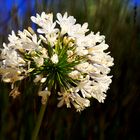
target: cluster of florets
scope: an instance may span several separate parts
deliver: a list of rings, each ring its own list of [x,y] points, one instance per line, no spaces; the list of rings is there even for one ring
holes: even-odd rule
[[[8,38],[9,42],[8,44],[3,43],[3,49],[1,49],[1,54],[2,62],[0,70],[0,73],[4,82],[9,82],[12,86],[12,90],[10,94],[14,97],[19,94],[18,87],[16,83],[28,77],[33,77],[33,82],[38,83],[44,88],[39,91],[38,95],[42,97],[42,104],[45,104],[48,96],[52,94],[51,92],[52,88],[56,90],[57,95],[55,96],[59,99],[58,108],[65,104],[69,108],[72,104],[76,109],[77,111],[81,111],[90,105],[89,99],[92,97],[96,99],[100,102],[104,102],[106,95],[105,93],[108,89],[111,82],[111,76],[107,76],[111,69],[109,67],[113,65],[113,58],[109,54],[109,52],[105,53],[104,51],[109,47],[105,42],[105,37],[99,34],[99,32],[95,34],[93,32],[89,32],[88,23],[84,23],[83,25],[78,24],[73,16],[68,16],[66,12],[63,16],[59,13],[57,15],[57,19],[54,23],[53,18],[53,14],[47,14],[44,12],[40,15],[32,16],[31,19],[34,23],[38,25],[37,33],[35,33],[32,28],[28,28],[28,30],[18,31],[17,36],[13,30],[12,33]]]

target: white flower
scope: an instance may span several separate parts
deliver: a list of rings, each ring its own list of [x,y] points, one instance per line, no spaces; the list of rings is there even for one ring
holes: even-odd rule
[[[27,32],[23,31],[24,32],[19,31],[18,33],[20,37],[20,41],[21,39],[22,44],[21,48],[16,48],[19,49],[26,51],[29,51],[30,52],[38,49],[40,45],[41,41],[41,39],[39,39],[38,41],[37,36],[38,35],[34,34],[30,36],[27,36]]]
[[[48,35],[46,33],[45,37],[48,38],[46,40],[50,46],[54,46],[57,38],[58,36],[58,34],[54,34]]]
[[[87,62],[82,62],[84,63],[81,63],[74,67],[77,69],[77,70],[83,73],[91,73],[92,71],[92,73],[96,71],[93,66],[93,65]]]
[[[102,75],[98,76],[91,76],[94,80],[92,84],[96,86],[100,86],[99,87],[102,92],[106,92],[108,90],[109,86],[112,81],[112,79],[111,81],[112,76]],[[96,82],[95,83],[95,81],[96,81]]]
[[[62,107],[65,103],[68,109],[69,108],[71,107],[70,101],[71,102],[70,96],[72,96],[66,91],[65,91],[61,93],[59,91],[58,94],[60,96],[62,96],[57,99],[60,100],[58,104],[57,103],[57,107]]]
[[[11,82],[9,83],[15,83],[15,82],[23,79],[25,77],[20,74],[23,72],[23,71],[16,68],[12,69],[14,68],[5,68],[7,69],[3,68],[0,68],[0,74],[2,74],[2,80],[7,83]]]
[[[43,47],[39,48],[39,50],[41,53],[41,57],[44,58],[48,58],[48,53],[46,49],[47,48],[41,48]]]
[[[58,98],[60,101],[57,106],[60,107],[65,104],[66,104],[67,108],[70,108],[71,106],[71,104],[73,104],[77,111],[80,112],[84,109],[86,108],[84,107],[89,107],[90,105],[90,101],[87,99],[80,97],[81,96],[77,93],[75,93],[73,89],[69,89],[71,90],[69,92],[65,91],[60,93],[57,93],[62,97]]]
[[[37,35],[35,34],[33,34],[32,39],[32,41],[34,44],[39,46],[41,42],[42,41],[37,39]]]
[[[2,51],[1,56],[3,60],[4,58],[3,62],[3,66],[4,65],[8,67],[10,66],[11,67],[18,67],[24,65],[25,63],[24,59],[18,55],[17,51],[14,49],[12,49],[8,48],[4,43],[3,46],[4,44],[4,49]]]
[[[78,38],[82,36],[85,36],[85,33],[89,31],[89,29],[87,29],[88,25],[88,23],[84,23],[82,26],[79,24],[78,24],[71,26],[71,27],[68,31],[68,35],[74,37]]]
[[[98,32],[95,34],[92,32],[86,36],[86,38],[88,42],[87,43],[89,44],[88,47],[92,47],[96,45],[96,43],[100,43],[104,41],[105,37],[104,35],[100,35],[100,32]],[[93,38],[94,38],[94,39],[93,40]]]
[[[42,57],[35,57],[33,58],[37,66],[38,67],[42,66],[44,62],[44,58]]]
[[[45,14],[44,11],[41,15],[41,16],[37,14],[37,17],[32,16],[31,19],[34,23],[38,24],[41,28],[37,29],[38,33],[45,34],[45,35],[44,39],[48,41],[49,45],[50,43],[52,47],[53,46],[55,42],[58,35],[57,34],[59,30],[60,29],[55,28],[56,24],[56,22],[53,22],[53,14]]]
[[[40,26],[42,26],[46,25],[46,24],[48,21],[52,22],[53,20],[53,15],[51,14],[47,14],[44,12],[42,12],[40,17],[39,13],[38,15],[37,13],[35,18],[35,16],[31,16],[31,19],[32,21]]]
[[[18,87],[16,87],[10,92],[9,96],[12,96],[14,99],[21,94],[20,93],[18,90]]]
[[[46,104],[47,101],[49,96],[50,96],[51,92],[50,94],[50,90],[49,92],[47,87],[45,90],[41,91],[39,91],[38,95],[41,96],[42,99],[41,100],[42,104]]]
[[[72,16],[68,16],[67,12],[62,15],[59,13],[56,14],[57,19],[53,21],[53,14],[47,14],[42,11],[41,15],[37,14],[31,17],[31,20],[38,25],[37,33],[30,28],[18,32],[17,36],[14,31],[8,36],[9,43],[3,43],[3,47],[1,50],[1,59],[0,75],[2,75],[2,80],[12,84],[12,89],[13,89],[17,81],[22,80],[27,77],[33,77],[28,79],[34,78],[33,81],[36,85],[40,85],[40,88],[49,87],[44,90],[39,91],[38,95],[41,96],[41,100],[42,104],[46,104],[47,100],[50,95],[52,90],[59,90],[55,92],[59,95],[58,101],[59,99],[58,107],[65,105],[69,108],[73,105],[77,111],[81,111],[86,108],[90,106],[90,98],[94,98],[103,103],[106,97],[106,93],[112,80],[111,81],[112,76],[108,76],[110,71],[110,67],[114,65],[114,59],[110,56],[110,52],[105,51],[108,49],[109,45],[105,43],[105,37],[99,33],[89,32],[88,25],[86,22],[83,24],[76,23],[76,19]],[[18,94],[18,90],[12,90],[11,94],[14,96]]]
[[[7,57],[7,53],[10,52],[8,51],[12,49],[10,48],[4,43],[3,44],[3,49],[1,49],[1,58],[4,59]]]
[[[114,59],[109,55],[107,54],[109,53],[96,53],[93,55],[89,55],[88,57],[91,62],[92,60],[92,64],[93,63],[101,64],[108,67],[113,66],[114,63],[113,62]]]
[[[73,25],[75,24],[76,20],[73,16],[69,16],[69,18],[67,12],[66,11],[65,14],[63,16],[59,13],[57,13],[57,20],[58,18],[57,23],[60,25],[61,29],[61,33],[62,35],[66,33],[68,33],[69,30],[72,29]]]
[[[68,74],[70,78],[71,77],[73,79],[80,79],[82,76],[80,72],[76,70],[73,71]]]
[[[80,112],[86,108],[84,107],[89,107],[90,105],[90,101],[88,99],[84,98],[83,98],[77,93],[73,93],[71,97],[72,101],[71,101],[74,106],[78,112]]]
[[[40,27],[37,31],[38,31],[38,33],[50,35],[51,34],[59,32],[58,31],[57,27],[55,30],[56,23],[54,23],[56,22],[52,23],[48,21],[48,23],[46,25],[42,26],[42,30]]]
[[[93,91],[93,87],[92,82],[93,81],[89,80],[89,76],[88,76],[84,79],[83,79],[75,89],[75,92],[77,92],[81,91],[83,97],[85,98],[88,97],[86,98],[91,98],[92,95],[91,95]]]
[[[40,82],[43,77],[43,75],[36,75],[35,79],[34,80],[35,83],[39,82],[39,80]]]
[[[10,43],[8,44],[10,48],[11,46],[11,48],[17,45],[20,45],[21,43],[20,38],[19,40],[19,36],[18,38],[13,30],[10,36],[10,33],[8,39]]]

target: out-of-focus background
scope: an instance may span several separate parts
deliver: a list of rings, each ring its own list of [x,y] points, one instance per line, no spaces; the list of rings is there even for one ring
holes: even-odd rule
[[[49,102],[40,131],[38,140],[74,140],[78,139],[83,140],[116,140],[120,139],[127,140],[140,140],[140,71],[140,0],[0,0],[0,47],[2,47],[2,42],[7,42],[7,37],[11,30],[21,30],[30,26],[37,28],[31,23],[30,16],[43,11],[48,12],[52,12],[55,14],[58,12],[64,13],[66,11],[75,17],[79,23],[88,22],[89,24],[89,28],[95,32],[101,31],[99,32],[106,36],[106,41],[110,47],[108,51],[110,51],[115,64],[112,68],[111,75],[113,75],[113,81],[107,93],[107,98],[104,104],[100,104],[94,98],[91,102],[91,106],[82,112],[77,114],[74,109],[67,109],[66,107],[60,108],[56,108],[56,103]],[[40,101],[39,99],[37,108],[34,104],[33,93],[35,89],[32,87],[32,83],[26,84],[24,94],[20,95],[16,100],[9,96],[10,85],[0,82],[0,140],[30,140],[32,131],[36,122],[36,116],[40,107]]]

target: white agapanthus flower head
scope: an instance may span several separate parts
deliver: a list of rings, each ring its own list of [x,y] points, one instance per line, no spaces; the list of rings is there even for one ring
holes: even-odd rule
[[[64,15],[57,13],[55,22],[53,19],[53,14],[51,13],[47,14],[43,11],[41,15],[32,16],[31,19],[34,23],[38,25],[38,29],[34,32],[30,27],[28,30],[18,31],[17,35],[13,30],[12,33],[8,38],[9,42],[8,44],[3,43],[3,49],[1,49],[1,54],[2,64],[0,69],[0,73],[4,82],[8,82],[12,84],[12,92],[10,92],[15,98],[15,95],[19,94],[17,85],[16,83],[23,80],[28,77],[32,77],[34,83],[40,84],[41,89],[38,94],[38,95],[42,97],[42,104],[45,104],[47,97],[55,93],[51,91],[55,91],[56,97],[59,100],[58,107],[65,105],[69,108],[73,105],[77,111],[81,111],[90,105],[90,98],[94,98],[103,103],[106,97],[106,92],[110,86],[112,76],[108,76],[110,68],[113,64],[113,58],[109,54],[109,52],[104,52],[109,46],[105,42],[105,36],[99,34],[99,32],[95,34],[88,29],[88,23],[85,22],[83,25],[76,23],[76,19],[72,16],[68,16],[67,11]]]

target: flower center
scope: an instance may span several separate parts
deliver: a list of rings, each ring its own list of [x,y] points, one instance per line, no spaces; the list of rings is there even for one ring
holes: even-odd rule
[[[75,47],[73,44],[73,40],[68,37],[60,37],[56,43],[53,47],[48,45],[46,47],[47,52],[49,57],[45,58],[43,58],[43,62],[42,65],[37,66],[39,64],[34,61],[34,57],[42,58],[42,54],[37,52],[32,53],[32,52],[27,55],[26,58],[29,60],[31,60],[31,68],[35,70],[32,72],[34,76],[42,74],[41,75],[46,78],[46,81],[44,87],[53,88],[58,88],[62,87],[66,89],[70,87],[72,86],[70,85],[76,85],[78,80],[72,78],[68,75],[74,70],[74,67],[80,63],[83,58],[80,56],[76,55],[75,51]],[[36,61],[39,62],[41,61]],[[33,62],[32,60],[33,58]]]

